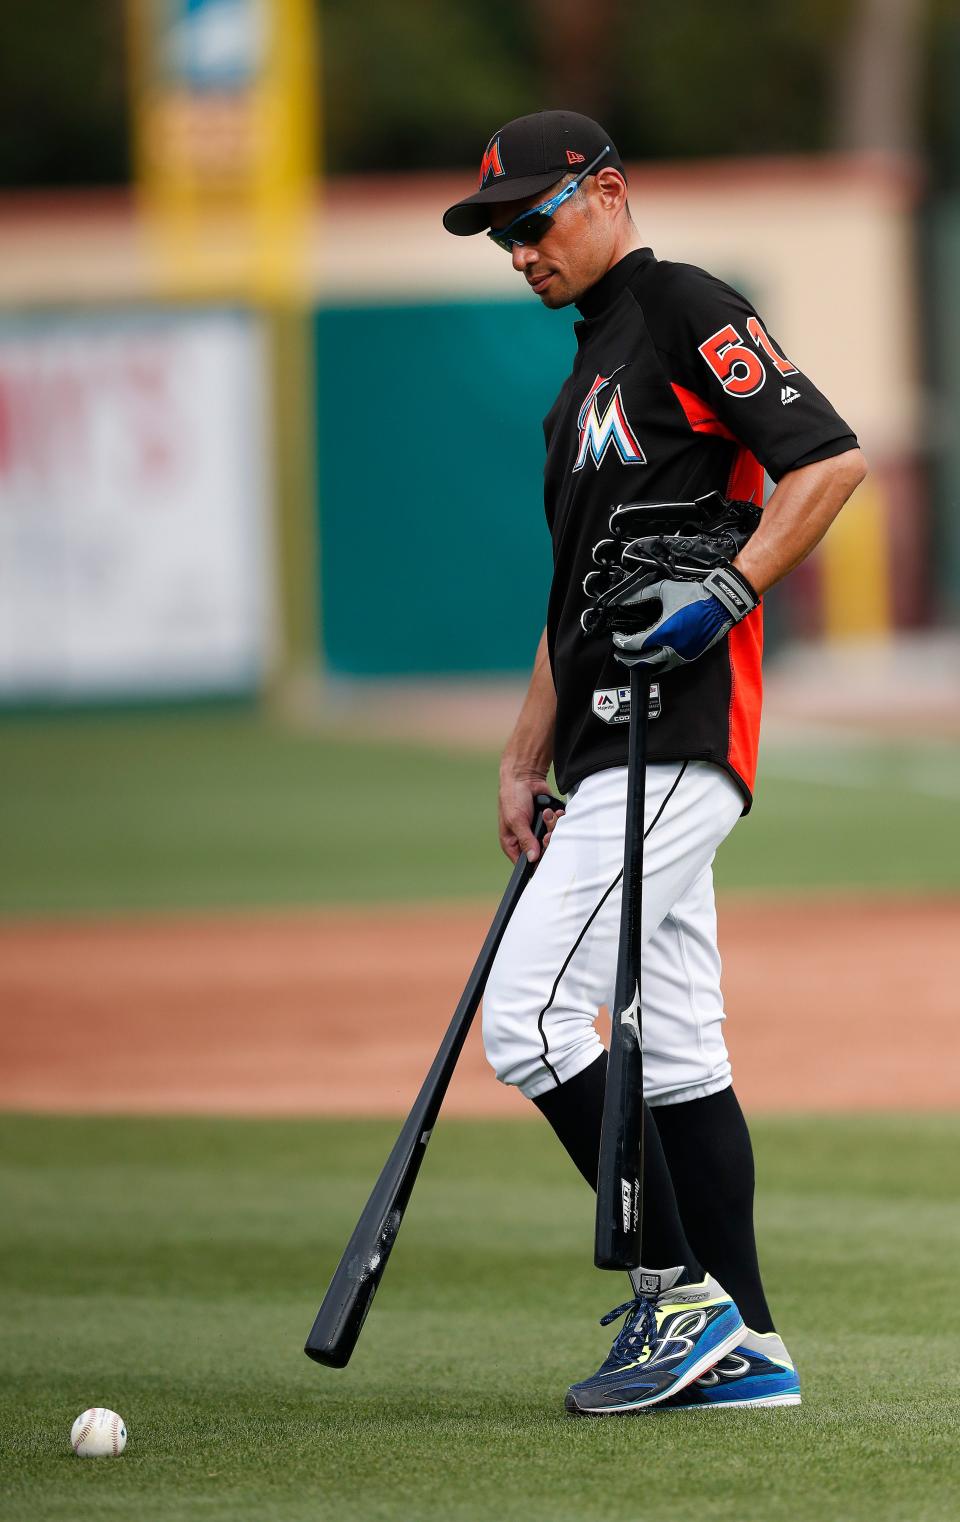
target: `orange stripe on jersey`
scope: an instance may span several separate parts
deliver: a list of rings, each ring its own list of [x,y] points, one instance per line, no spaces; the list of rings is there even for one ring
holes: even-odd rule
[[[727,497],[733,500],[752,502],[755,506],[763,507],[764,471],[758,460],[746,447],[741,445],[737,452],[730,471],[727,486]]]
[[[752,792],[756,774],[762,700],[763,605],[731,628],[728,638],[730,669],[730,703],[728,725],[728,764]],[[752,453],[741,444],[731,467],[727,487],[728,498],[763,505],[764,469]]]
[[[763,637],[762,607],[758,607],[742,621],[734,625],[727,638],[730,664],[730,699],[727,762],[752,793],[756,775],[762,701],[762,659]]]
[[[691,429],[696,432],[724,438],[730,440],[735,440],[735,435],[731,432],[707,403],[694,392],[674,382],[670,385],[684,412]]]
[[[732,628],[728,637],[728,651],[730,667],[730,701],[728,721],[727,763],[752,793],[757,766],[762,695],[763,614],[761,606]],[[704,399],[674,381],[671,387],[693,432],[730,440],[738,445],[729,474],[726,491],[730,499],[748,501],[763,507],[764,471],[758,460],[736,437]]]

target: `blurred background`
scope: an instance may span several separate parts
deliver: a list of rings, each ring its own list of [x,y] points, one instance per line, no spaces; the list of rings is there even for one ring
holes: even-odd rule
[[[948,0],[854,0],[798,6],[553,0],[352,5],[319,0],[39,0],[8,18],[0,64],[0,729],[4,858],[0,902],[13,936],[59,934],[80,915],[87,927],[60,960],[29,951],[14,999],[43,1013],[8,1066],[10,1103],[60,1103],[47,1060],[75,1006],[71,977],[98,934],[109,970],[91,1007],[100,1023],[151,996],[166,1021],[182,1006],[158,989],[130,916],[356,905],[358,945],[386,934],[384,915],[424,906],[418,966],[437,953],[436,906],[488,904],[504,878],[494,832],[496,757],[518,705],[544,614],[550,553],[542,512],[540,425],[573,355],[572,314],[544,311],[486,239],[451,240],[439,217],[470,185],[491,131],[516,113],[566,103],[607,123],[629,165],[633,215],[657,253],[702,264],[750,294],[783,345],[857,429],[872,470],[813,559],[768,598],[767,714],[757,806],[720,857],[723,891],[804,896],[842,948],[853,933],[828,894],[866,895],[861,931],[875,940],[873,899],[908,894],[890,956],[931,933],[922,895],[957,890],[960,835],[960,431],[960,17]],[[311,921],[300,934],[315,980],[308,993],[283,983],[283,954],[264,952],[273,1005],[292,1000],[329,1070],[331,962]],[[423,1027],[377,1106],[399,1108],[480,923],[471,907],[445,977],[409,996]],[[162,960],[184,968],[181,995],[207,1019],[214,993],[193,997],[198,973],[176,928]],[[398,983],[389,959],[357,953],[351,999]],[[297,1104],[308,1109],[374,1102],[330,1082],[321,1092],[305,1081]],[[168,1106],[172,1094],[144,1072],[129,1075],[129,1103]],[[127,952],[147,982],[135,996],[113,994]],[[247,989],[255,1038],[284,1063],[258,1021],[267,993]],[[503,1105],[475,1053],[478,1107]],[[745,968],[743,997],[759,1017],[767,985]],[[126,1103],[118,1075],[100,1082],[98,1106]],[[236,1041],[236,1062],[249,1076],[265,1056]],[[279,1078],[261,1108],[295,1103]],[[59,993],[35,981],[69,966]],[[358,1066],[348,1022],[342,1061]],[[191,1080],[192,1105],[214,1102]]]
[[[535,1518],[634,1516],[638,1482],[675,1518],[767,1516],[785,1494],[795,1520],[953,1516],[957,1416],[952,1264],[960,1244],[955,1182],[960,1053],[960,19],[955,0],[670,0],[366,0],[35,0],[6,10],[0,54],[0,1112],[3,1430],[12,1436],[11,1517],[79,1516],[78,1486],[101,1483],[62,1452],[73,1415],[96,1401],[121,1410],[132,1440],[98,1516]],[[349,1372],[325,1383],[298,1353],[323,1287],[434,1052],[507,877],[496,839],[496,770],[543,624],[551,552],[542,512],[540,424],[572,359],[572,313],[544,312],[488,240],[446,236],[440,214],[472,186],[489,135],[510,117],[553,105],[585,111],[607,125],[628,165],[633,216],[657,254],[704,266],[748,293],[778,340],[858,431],[872,470],[815,556],[767,599],[767,699],[756,802],[717,859],[724,984],[737,1089],[756,1126],[763,1267],[816,1408],[817,1443],[799,1422],[699,1456],[605,1432],[572,1444],[552,1416],[575,1355],[588,1368],[609,1289],[589,1267],[592,1201],[528,1106],[496,1084],[471,1036],[369,1330]]]
[[[843,0],[797,6],[681,0],[667,8],[610,0],[350,6],[313,0],[92,0],[67,8],[43,0],[9,19],[0,66],[0,534],[0,698],[6,706],[272,694],[332,708],[397,706],[373,683],[518,675],[527,669],[542,617],[548,566],[540,504],[540,427],[573,350],[570,317],[544,312],[483,239],[451,241],[438,217],[468,187],[491,130],[515,114],[565,101],[605,122],[631,166],[631,202],[642,233],[661,255],[700,263],[742,288],[861,436],[873,473],[815,560],[770,601],[771,674],[791,670],[797,699],[883,710],[882,677],[903,710],[957,700],[955,632],[960,604],[958,278],[960,266],[960,21],[950,0]],[[460,568],[457,580],[436,574],[441,546]]]

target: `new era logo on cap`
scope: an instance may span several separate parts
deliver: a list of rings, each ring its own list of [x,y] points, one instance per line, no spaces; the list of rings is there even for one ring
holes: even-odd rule
[[[585,155],[567,148],[566,155],[568,163],[572,165],[578,163],[585,162]]]

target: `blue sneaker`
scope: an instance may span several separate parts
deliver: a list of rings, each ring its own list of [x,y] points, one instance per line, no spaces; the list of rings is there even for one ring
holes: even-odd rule
[[[683,1409],[793,1406],[801,1404],[800,1383],[795,1367],[780,1337],[776,1333],[760,1334],[748,1330],[735,1348],[695,1381],[662,1403],[666,1408]]]
[[[671,1274],[644,1273],[641,1282],[645,1291],[602,1318],[603,1326],[625,1315],[626,1319],[600,1369],[590,1378],[570,1387],[565,1402],[568,1413],[579,1415],[599,1415],[640,1410],[666,1400],[696,1380],[741,1342],[745,1327],[737,1307],[715,1279],[708,1275],[701,1283],[662,1287]]]

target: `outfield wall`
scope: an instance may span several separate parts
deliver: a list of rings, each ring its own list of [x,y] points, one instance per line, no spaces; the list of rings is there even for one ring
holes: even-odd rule
[[[930,228],[932,287],[927,316],[930,330],[935,404],[930,422],[937,464],[937,500],[939,509],[934,525],[932,551],[940,567],[939,587],[941,615],[955,623],[960,619],[960,429],[956,426],[960,407],[960,204],[960,194],[942,198],[932,213]]]
[[[575,349],[569,321],[556,322],[537,304],[490,299],[426,304],[327,307],[316,314],[318,475],[323,652],[327,667],[336,675],[505,672],[529,668],[544,621],[552,553],[542,506],[543,439],[540,424]]]
[[[507,585],[540,597],[540,581],[524,557],[545,555],[541,507],[541,420],[564,377],[575,346],[571,313],[541,311],[510,264],[484,237],[453,239],[442,230],[439,212],[465,190],[463,181],[421,176],[340,186],[331,197],[328,236],[319,266],[328,309],[318,319],[320,518],[324,561],[321,604],[326,653],[337,673],[434,672],[512,668],[528,663],[536,616],[520,615],[496,579],[498,557],[519,560]],[[817,556],[768,601],[772,643],[791,637],[872,638],[926,622],[931,612],[913,219],[918,185],[908,166],[887,161],[835,159],[644,167],[630,172],[631,209],[641,232],[660,256],[703,265],[749,294],[790,356],[826,392],[860,435],[872,470]],[[371,570],[385,619],[400,631],[395,652],[367,650],[375,635],[357,629],[344,588],[350,564],[362,552],[367,520],[385,537],[399,581],[375,557]],[[465,606],[499,611],[468,629],[458,609],[431,595],[431,568],[423,556],[439,502],[451,544],[472,548],[459,589]],[[403,634],[403,580],[420,589],[414,650]],[[361,459],[359,520],[343,495],[351,479],[347,457]],[[381,422],[389,443],[385,457],[363,446]],[[475,647],[486,632],[492,643],[487,656]],[[361,363],[353,333],[363,334]]]
[[[261,686],[272,661],[271,542],[263,339],[256,317],[240,312],[138,310],[0,317],[0,702],[95,701],[250,693]]]
[[[281,586],[304,588],[316,605],[317,664],[337,676],[518,672],[528,666],[544,612],[550,553],[542,514],[540,425],[573,354],[572,313],[547,313],[486,238],[452,239],[441,228],[439,212],[465,189],[460,178],[418,176],[333,185],[316,217],[311,263],[318,558],[275,566],[277,482],[285,465],[271,454],[270,363],[255,317],[211,311],[151,312],[152,266],[130,203],[122,197],[0,202],[0,307],[31,310],[0,324],[0,509],[9,612],[0,619],[0,699],[155,694],[259,687],[276,666]],[[816,557],[769,600],[770,635],[873,636],[924,622],[931,608],[913,226],[917,186],[905,167],[871,160],[791,160],[640,169],[630,174],[632,208],[642,234],[661,255],[702,264],[748,292],[791,357],[811,374],[861,434],[873,471]],[[129,397],[101,389],[102,357],[118,335],[148,332],[166,377],[155,407],[128,365]],[[151,419],[179,464],[163,486],[124,475],[125,414]],[[85,444],[64,431],[62,393],[42,379],[51,364],[94,404]],[[229,320],[238,350],[221,375],[190,357],[190,332],[218,334]]]

